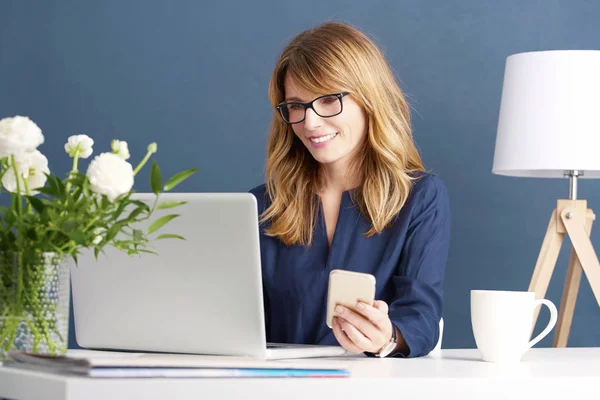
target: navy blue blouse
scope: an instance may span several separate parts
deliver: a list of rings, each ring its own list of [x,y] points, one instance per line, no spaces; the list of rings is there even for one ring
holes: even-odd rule
[[[329,272],[334,268],[373,274],[376,279],[376,299],[388,302],[390,319],[401,332],[409,348],[408,352],[397,356],[416,357],[428,354],[436,346],[439,336],[439,324],[443,309],[443,282],[450,240],[450,205],[446,187],[440,178],[424,172],[415,183],[404,206],[391,226],[378,235],[367,238],[363,235],[370,229],[369,223],[360,213],[352,200],[352,190],[343,193],[338,219],[330,250],[321,206],[311,247],[287,246],[278,239],[264,234],[265,225],[261,225],[260,243],[264,290],[267,341],[281,343],[338,345],[333,332],[326,324],[326,304]],[[257,198],[259,215],[270,205],[264,184],[249,191]]]

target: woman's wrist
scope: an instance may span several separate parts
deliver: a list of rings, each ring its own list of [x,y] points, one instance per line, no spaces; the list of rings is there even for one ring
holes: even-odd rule
[[[383,358],[393,356],[399,353],[404,353],[409,349],[399,329],[392,323],[392,331],[389,338],[386,343],[379,351],[374,353],[370,353],[366,352],[366,354],[371,356]],[[395,342],[395,346],[392,350],[390,347]]]
[[[396,326],[392,324],[393,329],[395,330],[396,342],[397,343],[396,347],[390,355],[392,355],[400,353],[405,353],[408,349],[408,347],[404,338],[401,332]]]

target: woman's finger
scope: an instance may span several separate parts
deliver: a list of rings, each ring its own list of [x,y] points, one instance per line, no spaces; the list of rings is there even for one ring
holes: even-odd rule
[[[334,335],[341,346],[348,351],[355,354],[358,354],[364,352],[357,346],[356,346],[343,330],[338,318],[334,316],[333,321],[333,329]]]
[[[357,347],[362,351],[374,351],[374,346],[372,341],[364,335],[353,325],[349,322],[342,319],[338,322],[340,322],[342,329],[356,347]]]
[[[335,307],[335,314],[343,319],[349,322],[360,331],[362,335],[366,336],[368,338],[372,341],[377,341],[379,336],[383,336],[381,330],[379,326],[376,326],[374,322],[362,315],[346,307],[339,305]],[[382,313],[378,310],[376,310],[369,306],[372,309],[377,313],[381,315]]]
[[[384,332],[389,329],[389,319],[388,315],[378,308],[375,307],[363,302],[359,302],[356,308],[359,313],[366,319],[372,323],[377,329]]]
[[[375,300],[377,301],[374,301],[374,307],[378,309],[383,313],[387,315],[389,312],[389,307],[387,303],[383,301],[379,300]]]

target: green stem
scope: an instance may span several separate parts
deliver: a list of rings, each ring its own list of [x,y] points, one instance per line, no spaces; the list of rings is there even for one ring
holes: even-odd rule
[[[10,349],[13,345],[15,340],[20,320],[20,317],[23,313],[22,301],[23,281],[23,254],[18,251],[16,260],[12,260],[12,257],[9,257],[9,267],[16,267],[17,270],[16,295],[16,301],[11,314],[14,318],[9,329],[9,339],[5,346],[6,349]],[[22,208],[21,189],[19,172],[17,166],[15,155],[11,153],[11,165],[14,171],[17,189],[15,194],[17,201],[17,208],[18,222],[17,231],[18,235],[17,240],[17,249],[24,249],[24,237],[22,215],[23,211]],[[16,261],[16,266],[14,264]]]
[[[1,169],[0,170],[0,181],[1,181],[5,174],[7,170],[6,165],[7,167],[7,160],[5,159],[1,160],[0,161],[0,167],[4,167]],[[3,191],[2,185],[0,183],[0,193],[4,192]]]
[[[11,154],[11,163],[12,167],[14,170],[17,189],[16,191],[17,203],[17,208],[19,219],[20,221],[22,210],[20,185],[19,174],[14,154]]]
[[[2,348],[6,351],[9,351],[13,346],[16,338],[19,325],[23,314],[21,298],[22,294],[22,289],[23,275],[21,266],[17,265],[18,274],[17,275],[17,280],[15,283],[17,287],[17,293],[15,294],[16,300],[12,305],[12,307],[7,306],[7,310],[5,310],[5,317],[2,329],[4,333],[0,332],[0,348]],[[11,261],[10,266],[14,267],[14,261]]]
[[[28,179],[25,179],[24,177],[23,181],[25,188],[26,195],[29,196],[31,195],[30,189],[28,183]]]
[[[33,322],[29,326],[33,336],[33,347],[32,349],[33,353],[37,353],[39,348],[39,345],[41,340],[39,331],[35,330]]]
[[[146,163],[149,159],[153,153],[153,152],[148,151],[147,153],[140,163],[135,169],[133,173],[134,176],[138,175],[137,174]]]
[[[79,148],[75,153],[73,157],[73,162],[71,171],[69,173],[65,190],[66,190],[67,198],[65,204],[66,205],[71,198],[72,197],[68,195],[70,192],[71,188],[71,184],[72,174],[79,171],[78,170]],[[59,213],[61,217],[65,215],[67,211],[63,210]],[[66,245],[61,248],[61,249],[70,244],[70,240]],[[58,201],[60,202],[60,195]]]
[[[70,249],[74,247],[76,247],[70,239],[66,244],[59,248],[59,249],[58,253],[62,253],[60,254],[67,253],[71,253]]]
[[[10,293],[9,288],[15,290],[18,285],[18,280],[15,272],[15,264],[18,260],[3,252],[0,256],[0,272],[3,276],[2,288],[3,292],[0,299],[4,302],[4,308],[1,315],[2,321],[0,324],[0,350],[7,352],[12,348],[16,337],[19,326],[21,312],[16,297],[16,292]]]
[[[33,338],[33,352],[37,354],[40,342],[42,342],[43,336],[40,332],[36,324],[44,318],[40,309],[40,303],[37,297],[42,293],[42,289],[44,285],[45,277],[44,273],[40,274],[39,266],[36,266],[38,271],[31,271],[34,273],[29,278],[29,285],[26,297],[29,311],[32,317],[31,319],[26,319],[25,323],[30,331]]]
[[[71,172],[69,175],[70,178],[72,172],[78,172],[78,162],[79,156],[78,152],[76,152],[73,158],[73,163]],[[71,188],[71,182],[70,179],[67,183],[66,188],[66,192],[69,193]]]
[[[48,348],[51,354],[55,354],[55,350],[56,346],[50,337],[50,333],[49,333],[47,320],[42,316],[40,316],[41,320],[42,329],[44,337],[48,346]]]
[[[24,178],[23,181],[25,187],[25,191],[27,196],[31,196],[30,187],[29,189],[28,181],[29,180]],[[26,205],[25,212],[27,214],[31,214],[32,210],[32,207],[29,201],[26,201]]]
[[[50,324],[49,329],[50,327],[51,332],[53,332],[58,336],[60,344],[61,343],[66,343],[66,341],[56,324],[56,318],[54,318],[50,320]]]
[[[20,183],[19,175],[15,155],[11,153],[11,163],[14,170],[16,182],[17,190],[15,195],[17,199],[17,208],[18,222],[17,231],[18,235],[17,240],[18,241],[17,246],[18,249],[23,249],[24,245],[25,235],[23,231],[22,208],[22,203]]]
[[[2,325],[2,331],[0,331],[0,349],[7,351],[12,347],[14,341],[14,337],[16,337],[16,329],[19,323],[15,324],[15,317],[11,317],[7,313],[4,318],[4,321]]]
[[[22,297],[23,289],[23,256],[21,252],[19,252],[17,256],[17,293],[16,297],[17,303],[17,308],[20,312],[21,306]]]
[[[16,297],[16,301],[13,308],[12,313],[9,310],[9,315],[11,315],[12,320],[7,331],[7,335],[8,339],[4,345],[5,350],[8,351],[13,347],[21,317],[23,314],[22,304],[23,286],[23,266],[22,264],[23,260],[22,253],[19,252],[17,256],[17,280],[16,284],[17,288]]]
[[[7,330],[7,334],[5,337],[6,342],[4,345],[5,352],[11,350],[14,344],[15,339],[16,339],[18,327],[21,320],[17,317],[12,317],[11,322],[8,329]]]
[[[84,231],[85,232],[87,232],[90,228],[91,227],[100,219],[100,216],[96,216],[85,226]]]
[[[9,329],[2,332],[0,336],[3,349],[7,352],[12,350],[20,323],[23,322],[23,328],[29,330],[33,343],[33,347],[30,351],[36,353],[40,351],[40,345],[45,344],[50,354],[55,354],[59,351],[66,351],[66,344],[56,325],[58,306],[48,295],[46,287],[46,282],[59,272],[60,265],[53,265],[57,261],[52,261],[53,267],[47,267],[48,259],[35,257],[26,266],[22,266],[23,274],[19,273],[18,281],[21,281],[24,288],[24,293],[20,302],[19,311],[12,313]],[[58,335],[58,341],[54,340],[52,336],[53,331]]]

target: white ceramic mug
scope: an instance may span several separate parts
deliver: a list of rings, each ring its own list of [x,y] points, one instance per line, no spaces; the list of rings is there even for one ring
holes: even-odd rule
[[[516,291],[481,290],[471,290],[471,319],[473,332],[477,346],[484,361],[495,362],[518,362],[527,351],[547,335],[554,327],[557,321],[557,310],[554,304],[546,299],[536,300],[534,292]],[[550,321],[544,330],[532,340],[529,340],[533,323],[533,316],[535,308],[542,304],[546,305],[550,311]]]

